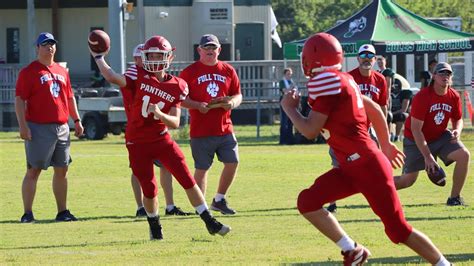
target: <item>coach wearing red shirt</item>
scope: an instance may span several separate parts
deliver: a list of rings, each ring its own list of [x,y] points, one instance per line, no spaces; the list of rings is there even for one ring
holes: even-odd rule
[[[453,176],[453,183],[450,196],[447,201],[448,206],[464,205],[463,199],[460,195],[468,173],[470,153],[459,139],[463,128],[462,111],[462,106],[459,94],[451,87],[453,74],[451,66],[447,63],[442,62],[436,65],[432,81],[426,89],[421,89],[419,93],[414,97],[410,114],[405,123],[405,130],[404,134],[405,138],[403,142],[406,158],[402,176],[395,177],[395,182],[397,189],[402,189],[413,185],[416,180],[420,170],[435,171],[439,166],[435,158],[439,157],[443,162],[447,166],[456,161]],[[449,120],[451,120],[452,130],[447,129]]]
[[[71,86],[70,80],[67,70],[54,61],[57,42],[51,33],[40,33],[36,43],[37,59],[21,70],[19,74],[16,86],[16,95],[15,108],[19,125],[20,137],[25,140],[25,144],[27,164],[27,171],[22,183],[22,194],[25,214],[21,217],[21,223],[30,223],[35,221],[32,210],[33,201],[36,191],[37,182],[42,169],[46,170],[50,166],[54,166],[53,185],[53,190],[56,200],[58,212],[55,221],[73,221],[78,220],[67,210],[67,181],[66,174],[71,160],[69,151],[70,143],[68,120],[69,116],[74,120],[75,128],[75,135],[79,138],[83,133],[83,127],[80,121],[76,103]]]
[[[242,100],[240,88],[240,82],[235,70],[230,64],[217,60],[221,49],[218,38],[210,33],[202,36],[197,50],[201,58],[183,70],[180,75],[189,85],[189,95],[182,105],[190,109],[190,132],[192,153],[195,164],[195,171],[194,176],[204,195],[207,184],[207,173],[213,162],[214,155],[217,154],[218,160],[224,163],[224,168],[222,172],[216,196],[214,197],[211,208],[224,214],[235,214],[234,210],[228,207],[225,195],[235,177],[238,165],[238,144],[234,134],[230,116],[231,110],[239,106]]]

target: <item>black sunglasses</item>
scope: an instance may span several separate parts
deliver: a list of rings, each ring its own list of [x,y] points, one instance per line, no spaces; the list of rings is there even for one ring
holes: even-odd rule
[[[445,71],[440,71],[436,73],[439,75],[444,76],[448,76],[448,77],[452,76],[452,72],[451,72],[448,70],[443,70]]]
[[[52,41],[46,41],[44,42],[43,42],[39,45],[44,46],[51,45],[51,46],[56,44],[56,42]]]
[[[375,54],[371,53],[361,53],[363,54],[359,54],[359,57],[362,59],[367,59],[365,58],[371,59],[375,57]]]

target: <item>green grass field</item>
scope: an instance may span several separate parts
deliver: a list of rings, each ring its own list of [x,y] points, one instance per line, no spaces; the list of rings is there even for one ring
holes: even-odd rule
[[[315,178],[331,167],[326,145],[277,146],[279,130],[276,125],[262,127],[260,141],[255,140],[255,126],[238,126],[236,131],[240,144],[241,162],[237,178],[228,195],[229,202],[239,213],[233,216],[216,215],[219,220],[232,226],[233,231],[225,237],[209,235],[202,221],[195,215],[188,217],[165,217],[163,204],[160,208],[165,241],[149,241],[147,221],[133,217],[136,209],[130,184],[130,172],[123,136],[111,136],[101,141],[74,140],[72,144],[73,163],[69,172],[69,208],[81,221],[71,223],[55,223],[56,208],[51,186],[51,170],[43,172],[39,180],[33,211],[38,222],[34,224],[20,224],[19,219],[22,214],[21,185],[25,169],[25,159],[23,143],[14,132],[0,134],[0,264],[101,264],[153,264],[164,265],[173,264],[213,265],[236,264],[249,265],[286,264],[341,265],[340,250],[310,225],[296,210],[296,199],[299,191],[311,185]],[[426,233],[451,261],[457,265],[474,265],[474,164],[471,157],[470,175],[462,193],[469,207],[446,207],[445,203],[451,189],[451,177],[445,188],[434,186],[422,172],[415,186],[399,192],[408,220],[416,228]],[[351,237],[369,248],[373,255],[369,263],[378,264],[404,265],[427,264],[404,245],[393,245],[385,235],[380,221],[371,211],[363,197],[357,195],[339,202],[337,217]],[[217,162],[210,172],[207,199],[208,204],[214,195],[221,166]],[[175,202],[186,211],[193,211],[181,187],[175,182]],[[472,128],[464,133],[463,140],[470,151],[474,151],[474,135]],[[184,141],[180,143],[192,170],[193,166],[188,143]],[[450,177],[453,170],[452,166],[445,169]],[[159,191],[160,204],[165,201]]]

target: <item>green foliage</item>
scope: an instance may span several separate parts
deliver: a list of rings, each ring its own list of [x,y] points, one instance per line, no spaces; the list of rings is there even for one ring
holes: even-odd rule
[[[51,186],[52,170],[44,171],[39,178],[34,207],[37,224],[20,224],[18,221],[22,213],[21,190],[22,177],[25,170],[24,147],[16,132],[0,133],[0,265],[28,265],[32,264],[81,265],[261,265],[297,264],[312,265],[341,265],[340,250],[310,225],[296,210],[296,199],[300,191],[312,184],[313,179],[331,168],[327,145],[310,145],[278,146],[278,126],[265,126],[261,128],[261,141],[255,140],[256,126],[236,126],[236,134],[240,143],[239,149],[241,162],[237,177],[228,194],[229,203],[239,212],[234,216],[216,215],[219,220],[232,226],[233,230],[226,238],[209,235],[200,219],[195,215],[188,217],[164,217],[164,196],[159,188],[160,210],[165,240],[152,242],[148,240],[148,226],[145,219],[135,219],[134,214],[136,208],[130,184],[130,172],[123,136],[110,136],[100,141],[73,140],[71,151],[74,161],[69,170],[69,208],[80,220],[72,223],[55,223],[56,208]],[[449,194],[452,179],[445,188],[433,186],[422,172],[415,185],[399,193],[408,220],[413,226],[427,234],[455,265],[474,265],[472,239],[474,216],[474,171],[472,161],[463,194],[470,207],[448,207],[444,204]],[[403,245],[393,245],[385,235],[383,226],[370,209],[362,196],[358,195],[340,201],[337,217],[346,231],[356,240],[369,248],[373,255],[370,262],[376,265],[417,265],[425,262]],[[216,161],[209,173],[207,202],[211,201],[217,187],[222,164]],[[174,202],[187,211],[193,211],[178,183],[174,182]],[[472,128],[462,136],[467,149],[474,150],[474,135]],[[189,144],[180,143],[189,165],[193,166]],[[444,168],[451,177],[454,166]]]
[[[372,1],[368,0],[297,0],[293,1],[287,0],[272,0],[272,5],[279,24],[277,29],[283,42],[288,42],[305,38],[317,32],[325,31],[334,26],[337,21],[347,19]],[[462,17],[462,31],[474,33],[474,5],[472,0],[419,0],[415,1],[409,0],[394,0],[394,2],[416,14],[425,17]]]

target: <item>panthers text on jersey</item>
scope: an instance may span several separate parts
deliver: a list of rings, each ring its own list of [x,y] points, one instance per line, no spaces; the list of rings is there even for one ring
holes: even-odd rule
[[[374,151],[378,149],[374,141],[369,137],[367,129],[367,119],[361,95],[355,82],[350,75],[336,71],[325,71],[310,79],[307,84],[309,96],[308,101],[313,111],[327,115],[328,117],[323,129],[322,134],[326,139],[329,145],[334,151],[338,161],[341,165],[351,160],[352,156],[358,156],[362,157],[368,153],[373,154]]]
[[[209,66],[205,65],[199,61],[196,61],[181,72],[180,77],[184,79],[189,85],[189,99],[200,102],[209,102],[214,98],[225,96],[231,96],[240,94],[240,81],[233,67],[225,62],[219,61],[217,65],[213,66]],[[227,111],[222,108],[215,108],[210,110],[205,114],[200,113],[198,109],[190,109],[190,136],[193,138],[199,137],[220,136],[232,133],[233,129],[231,118],[230,116],[231,112]]]
[[[62,124],[67,123],[69,115],[69,99],[74,97],[71,86],[68,71],[57,63],[53,63],[51,66],[45,66],[38,61],[34,61],[20,71],[16,85],[16,95],[27,102],[25,116],[27,121],[38,123],[53,123]]]
[[[462,118],[462,106],[459,94],[455,90],[450,87],[445,95],[437,95],[432,86],[423,88],[414,96],[409,117],[408,118],[405,123],[405,127],[404,136],[414,141],[414,138],[411,129],[411,118],[413,117],[422,121],[423,123],[422,132],[427,142],[431,142],[439,138],[447,128],[449,120],[458,120]]]
[[[153,74],[146,71],[138,67],[136,73],[128,70],[125,74],[127,84],[125,89],[132,90],[132,100],[129,105],[129,109],[127,126],[127,142],[140,143],[146,143],[156,141],[162,138],[167,131],[166,125],[160,120],[155,118],[153,114],[148,112],[148,105],[157,103],[163,113],[169,113],[170,109],[174,107],[180,107],[181,102],[187,97],[188,89],[186,82],[182,79],[168,74],[166,74],[164,82],[160,82]]]
[[[376,71],[370,71],[370,76],[366,77],[361,75],[359,68],[356,68],[348,72],[353,78],[358,85],[360,92],[364,95],[370,98],[381,106],[386,106],[388,103],[388,96],[386,81],[384,76]]]

